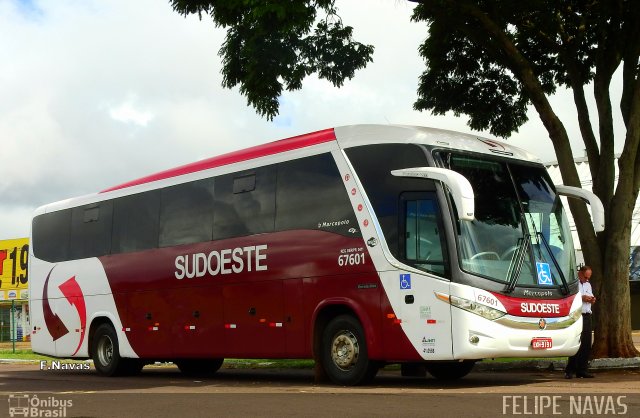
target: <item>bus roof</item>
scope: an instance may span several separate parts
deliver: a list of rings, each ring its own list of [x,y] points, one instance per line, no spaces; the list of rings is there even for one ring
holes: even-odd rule
[[[524,150],[505,143],[468,134],[433,128],[397,125],[354,125],[327,129],[263,144],[195,162],[156,173],[111,187],[101,191],[103,193],[161,180],[193,173],[218,167],[268,156],[337,140],[340,148],[379,143],[416,143],[461,150],[497,155],[507,156],[512,158],[539,162],[538,158]]]
[[[232,152],[192,163],[160,172],[105,189],[100,192],[102,193],[174,177],[240,162],[302,148],[335,140],[334,129],[326,129],[324,130],[276,141]]]

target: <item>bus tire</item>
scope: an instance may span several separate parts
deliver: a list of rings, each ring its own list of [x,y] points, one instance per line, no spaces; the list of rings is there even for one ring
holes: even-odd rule
[[[359,385],[367,383],[373,379],[379,368],[377,363],[369,359],[365,335],[362,327],[359,321],[351,315],[342,315],[330,320],[323,332],[321,354],[322,364],[327,376],[333,383],[341,385]]]
[[[467,360],[460,362],[435,362],[426,364],[427,371],[435,378],[439,380],[454,380],[459,379],[467,375],[474,368],[475,361],[471,360]]]
[[[214,374],[219,370],[223,363],[224,359],[183,359],[179,360],[176,360],[175,363],[182,373],[188,376],[210,376]]]
[[[114,376],[138,373],[144,364],[139,359],[125,359],[120,356],[119,351],[118,337],[112,325],[107,323],[103,323],[97,327],[93,335],[92,342],[92,357],[96,371],[101,375],[106,376]]]

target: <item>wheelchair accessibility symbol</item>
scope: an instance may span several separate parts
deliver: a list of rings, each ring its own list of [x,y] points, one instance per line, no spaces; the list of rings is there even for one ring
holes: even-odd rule
[[[553,285],[550,268],[549,264],[547,263],[536,262],[537,273],[538,285]]]
[[[403,290],[411,289],[411,278],[410,274],[400,274],[400,289]]]

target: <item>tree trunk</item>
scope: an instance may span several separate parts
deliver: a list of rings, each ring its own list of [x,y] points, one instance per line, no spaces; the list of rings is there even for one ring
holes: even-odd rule
[[[607,229],[605,250],[602,259],[602,276],[598,277],[594,274],[596,303],[593,307],[594,311],[594,330],[595,334],[592,357],[596,358],[607,357],[611,358],[640,356],[633,343],[631,333],[629,277],[629,248],[631,229],[630,219],[635,200],[629,204],[629,198],[622,199],[617,196],[612,201],[610,213],[615,215],[607,217],[609,222]]]
[[[619,171],[618,183],[607,212],[607,224],[604,239],[604,252],[598,260],[602,260],[603,268],[603,275],[596,278],[596,296],[600,301],[594,306],[595,314],[595,339],[592,353],[592,357],[632,357],[640,355],[634,346],[631,334],[629,276],[629,257],[632,215],[638,195],[639,184],[637,162],[640,157],[639,147],[640,139],[640,90],[636,81],[633,95],[634,99],[630,103],[627,121],[627,133],[623,152],[618,161]]]

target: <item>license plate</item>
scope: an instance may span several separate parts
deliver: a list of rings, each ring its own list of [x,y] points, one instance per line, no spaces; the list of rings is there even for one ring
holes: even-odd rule
[[[548,349],[552,348],[552,339],[550,338],[544,337],[541,337],[537,338],[533,338],[531,342],[531,345],[533,349]]]

